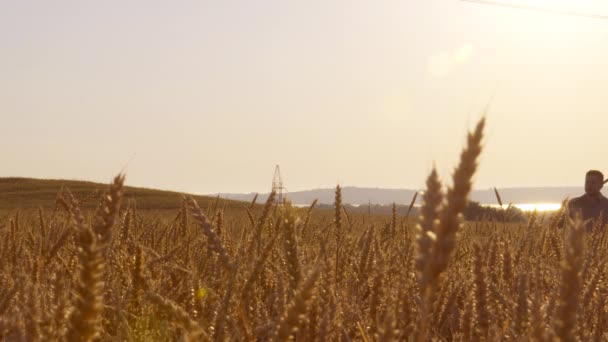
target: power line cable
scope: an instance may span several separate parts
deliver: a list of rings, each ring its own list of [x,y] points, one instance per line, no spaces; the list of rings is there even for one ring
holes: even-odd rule
[[[563,10],[552,9],[535,6],[524,5],[520,4],[512,4],[500,2],[483,0],[459,0],[463,2],[481,4],[502,7],[534,11],[552,14],[565,15],[598,19],[608,19],[608,15],[601,15],[585,13]]]

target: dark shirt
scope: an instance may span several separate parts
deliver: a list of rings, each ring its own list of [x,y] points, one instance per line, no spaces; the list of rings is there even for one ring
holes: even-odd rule
[[[599,198],[594,198],[585,193],[585,195],[575,198],[569,201],[568,206],[571,218],[574,218],[577,212],[581,214],[583,220],[587,222],[586,227],[591,229],[592,225],[592,221],[597,220],[601,215],[602,219],[602,225],[608,224],[608,199],[601,194],[600,193]]]

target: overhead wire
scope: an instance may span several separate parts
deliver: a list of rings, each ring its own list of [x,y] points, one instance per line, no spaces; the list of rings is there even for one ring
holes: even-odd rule
[[[608,19],[608,15],[601,15],[589,13],[585,13],[565,10],[552,9],[538,6],[525,5],[521,4],[514,4],[494,1],[484,0],[458,0],[464,2],[480,4],[501,7],[517,9],[533,11],[542,12],[552,14],[564,15],[582,17],[597,19]]]

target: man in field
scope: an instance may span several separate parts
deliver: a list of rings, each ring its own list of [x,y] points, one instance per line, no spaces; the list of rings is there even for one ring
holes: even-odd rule
[[[608,222],[608,198],[604,197],[600,191],[602,189],[604,181],[604,175],[599,171],[595,170],[591,170],[586,173],[585,182],[585,194],[569,201],[568,205],[568,209],[571,217],[574,218],[576,213],[580,213],[582,218],[586,222],[585,226],[589,229],[593,227],[592,222],[601,217],[603,226]]]

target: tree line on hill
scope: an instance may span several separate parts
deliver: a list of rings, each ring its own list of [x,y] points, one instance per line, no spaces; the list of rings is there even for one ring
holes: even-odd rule
[[[470,221],[474,221],[487,220],[501,222],[523,222],[527,220],[527,216],[524,211],[516,207],[512,206],[507,209],[500,208],[483,205],[479,202],[475,201],[469,201],[463,213],[465,220]],[[368,214],[375,215],[391,215],[393,211],[393,205],[376,204],[360,205],[343,204],[345,210],[350,213]],[[411,217],[418,215],[418,211],[419,207],[406,205],[394,205],[397,215],[404,216],[409,215]],[[323,209],[330,209],[334,206],[330,204],[319,204],[316,208]]]

